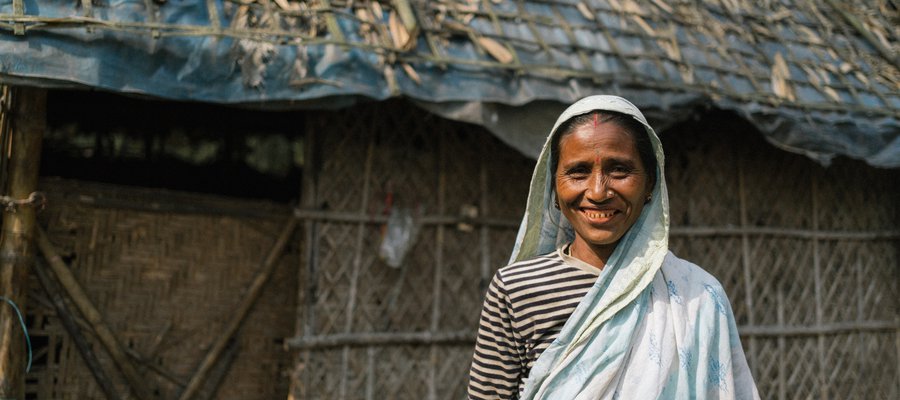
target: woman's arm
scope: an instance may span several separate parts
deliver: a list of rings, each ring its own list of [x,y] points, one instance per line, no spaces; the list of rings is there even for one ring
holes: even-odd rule
[[[512,325],[512,309],[501,278],[500,273],[497,273],[491,283],[487,292],[481,316],[470,375],[468,394],[469,399],[515,399],[518,395],[518,386],[522,376],[524,363],[523,359],[524,345]]]

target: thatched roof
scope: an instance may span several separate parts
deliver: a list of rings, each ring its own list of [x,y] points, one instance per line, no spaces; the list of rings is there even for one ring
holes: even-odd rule
[[[362,97],[378,99],[402,95],[421,100],[423,106],[446,116],[482,123],[525,152],[533,154],[545,127],[522,135],[503,131],[504,116],[522,116],[522,110],[547,110],[592,93],[618,93],[631,98],[662,125],[689,116],[699,106],[734,110],[756,125],[775,144],[826,161],[836,153],[864,159],[875,166],[900,167],[900,22],[900,15],[893,1],[783,0],[721,0],[708,2],[676,0],[405,0],[381,1],[209,0],[205,2],[168,2],[161,0],[138,2],[56,2],[28,10],[23,0],[0,8],[0,81],[49,86],[77,85],[177,99],[229,103],[252,103],[269,107],[335,107]]]

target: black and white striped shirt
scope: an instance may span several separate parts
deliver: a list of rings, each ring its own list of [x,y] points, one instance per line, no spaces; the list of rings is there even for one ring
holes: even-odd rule
[[[597,279],[599,270],[558,250],[552,253],[512,264],[498,270],[488,289],[481,316],[469,381],[468,393],[469,399],[512,399],[517,398],[534,362],[558,335],[566,321]]]

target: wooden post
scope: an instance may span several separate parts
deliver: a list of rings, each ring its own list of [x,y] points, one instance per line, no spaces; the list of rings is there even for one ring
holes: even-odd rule
[[[11,140],[3,145],[2,151],[9,155],[8,172],[9,189],[5,192],[13,202],[26,199],[36,191],[42,139],[46,124],[46,90],[33,88],[16,88],[12,93],[10,136]],[[34,204],[7,207],[3,212],[2,235],[0,239],[0,294],[24,313],[29,269],[34,260],[34,247],[33,243],[36,211]],[[0,306],[0,399],[24,399],[26,366],[28,362],[25,335],[18,316],[12,306],[3,302]]]

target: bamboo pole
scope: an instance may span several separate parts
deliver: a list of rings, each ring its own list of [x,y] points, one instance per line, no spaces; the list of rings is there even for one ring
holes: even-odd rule
[[[747,311],[748,323],[752,326],[755,320],[754,316],[755,312],[754,308],[752,272],[751,267],[752,264],[750,250],[749,236],[746,233],[741,235],[741,261],[745,293],[744,294],[744,300]],[[739,207],[741,226],[742,229],[748,227],[747,203],[745,185],[745,173],[744,168],[748,163],[745,157],[739,157],[737,168],[739,191]],[[755,338],[751,337],[749,347],[748,361],[751,368],[760,368],[757,364],[757,342]]]
[[[81,356],[107,400],[116,400],[121,399],[102,365],[92,350],[90,344],[81,332],[76,321],[67,306],[56,283],[52,281],[43,263],[37,262],[34,266],[35,275],[49,297],[64,328],[71,338]]]
[[[350,286],[346,311],[346,316],[344,328],[344,332],[348,334],[351,332],[356,306],[359,277],[362,265],[362,258],[365,235],[365,225],[359,222],[353,250],[354,255],[350,280]],[[367,210],[370,191],[375,145],[375,135],[372,135],[368,145],[363,177],[362,198],[360,204],[360,212],[363,213]],[[339,390],[339,396],[341,400],[346,398],[347,383],[349,372],[349,347],[344,347],[342,352],[341,383]]]
[[[204,393],[198,396],[198,400],[211,400],[217,397],[216,395],[229,371],[240,350],[240,346],[239,342],[231,340],[227,345],[223,353],[220,367],[210,374],[209,381],[209,389]]]
[[[445,227],[439,224],[436,228],[435,239],[436,243],[434,269],[430,331],[437,332],[439,328],[441,307],[441,291],[443,275],[443,250],[445,239]],[[439,137],[439,154],[437,167],[438,171],[437,209],[439,213],[444,213],[446,205],[446,168],[447,150],[446,138],[449,132],[443,131]],[[437,399],[437,375],[438,363],[440,358],[436,346],[432,345],[430,349],[428,392],[428,400]]]
[[[36,191],[42,139],[46,124],[46,90],[33,88],[16,88],[13,93],[11,118],[11,144],[9,148],[0,149],[8,155],[8,196],[13,200],[27,199]],[[7,208],[3,211],[2,233],[0,237],[0,295],[19,308],[24,313],[27,293],[29,268],[34,260],[35,207],[26,205]],[[24,399],[26,367],[29,361],[25,356],[31,353],[26,348],[26,337],[15,309],[7,304],[0,303],[0,399]]]
[[[813,251],[814,293],[816,308],[816,325],[821,326],[824,322],[824,315],[823,304],[824,298],[821,267],[821,261],[819,240],[812,239]],[[819,391],[820,398],[828,399],[828,382],[826,379],[826,371],[829,365],[826,365],[825,346],[825,335],[820,333],[817,337],[818,365],[817,381],[820,392]],[[811,181],[811,191],[812,203],[811,207],[812,219],[812,230],[819,230],[818,211],[818,189],[816,181],[814,177]]]
[[[304,259],[306,263],[306,272],[305,283],[302,278],[303,274],[298,273],[298,288],[305,288],[306,295],[298,294],[298,326],[300,319],[301,308],[306,313],[303,319],[302,332],[299,326],[296,331],[308,336],[314,334],[316,321],[315,306],[315,300],[317,296],[318,261],[318,224],[316,220],[304,219],[305,240]],[[316,157],[317,137],[315,127],[309,118],[305,120],[305,131],[304,154],[302,204],[309,209],[313,209],[317,203],[317,161]],[[303,372],[302,381],[300,388],[300,394],[303,399],[308,398],[308,391],[312,384],[312,374]],[[304,369],[311,365],[313,354],[307,349],[302,355]],[[292,395],[295,390],[291,390]]]
[[[475,331],[449,331],[447,332],[383,332],[345,333],[311,336],[299,336],[285,340],[285,347],[293,349],[304,349],[319,350],[347,346],[355,347],[386,346],[402,345],[406,346],[429,345],[473,345],[475,340]],[[870,321],[856,321],[807,326],[758,325],[754,326],[744,325],[738,326],[739,335],[744,338],[765,337],[801,337],[825,335],[838,335],[850,333],[875,332],[895,332],[900,330],[900,323],[888,320],[872,320]]]
[[[380,332],[344,333],[310,336],[302,336],[286,339],[285,348],[307,350],[319,350],[349,346],[350,347],[413,346],[432,345],[472,345],[475,341],[475,331],[449,331],[445,332]],[[781,337],[801,337],[869,332],[895,332],[900,330],[900,323],[888,320],[873,320],[869,321],[856,321],[807,326],[759,325],[755,326],[745,325],[738,326],[739,335],[744,338]]]
[[[41,252],[64,289],[69,295],[78,309],[87,321],[127,381],[133,394],[139,399],[152,399],[151,393],[143,376],[138,373],[121,344],[113,332],[105,322],[101,313],[93,304],[82,287],[53,247],[44,231],[37,227],[37,242]]]
[[[276,268],[278,259],[282,254],[287,243],[298,224],[298,220],[294,218],[289,218],[271,250],[265,259],[262,266],[244,295],[242,300],[237,309],[219,337],[211,348],[179,398],[181,400],[190,400],[201,387],[212,369],[242,324],[245,318],[261,294],[262,290]]]

